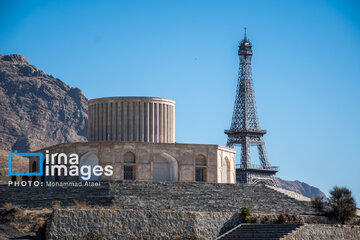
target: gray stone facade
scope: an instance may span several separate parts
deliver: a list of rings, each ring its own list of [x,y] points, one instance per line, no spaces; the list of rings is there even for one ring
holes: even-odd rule
[[[47,233],[47,239],[87,239],[99,239],[96,237],[101,237],[101,239],[213,239],[223,233],[240,223],[240,218],[238,213],[226,212],[203,212],[156,210],[112,210],[108,209],[102,210],[92,209],[82,210],[60,209],[54,211],[52,218],[48,220]]]
[[[239,212],[203,212],[189,211],[167,210],[143,210],[121,209],[59,209],[54,211],[52,216],[48,221],[46,234],[48,239],[60,239],[64,238],[69,239],[97,239],[98,236],[102,239],[214,239],[241,223]],[[288,240],[358,240],[360,236],[360,226],[345,226],[330,224],[306,224],[281,239]]]
[[[73,204],[75,200],[80,201],[86,201],[89,205],[112,206],[121,209],[136,209],[147,210],[155,209],[168,210],[199,211],[238,212],[242,207],[247,206],[254,213],[269,213],[314,214],[311,203],[297,200],[275,190],[271,189],[264,185],[223,184],[209,183],[164,183],[138,182],[101,182],[101,186],[87,187],[16,187],[0,186],[0,195],[5,197],[0,199],[0,205],[6,202],[10,202],[17,205],[32,207],[51,207],[52,201],[60,201],[64,207]]]
[[[103,176],[90,180],[95,181],[99,180],[103,181],[110,180],[124,180],[124,167],[129,166],[133,167],[134,175],[132,180],[145,181],[156,181],[155,179],[157,166],[164,164],[165,168],[161,168],[162,172],[171,171],[174,173],[171,179],[165,179],[166,181],[183,182],[196,182],[195,174],[196,168],[200,168],[204,170],[204,182],[223,183],[236,183],[235,166],[235,154],[237,150],[217,145],[195,144],[163,143],[129,142],[110,141],[102,141],[98,142],[68,143],[60,144],[44,149],[37,151],[45,153],[48,149],[49,154],[64,153],[68,155],[75,153],[80,157],[79,166],[88,165],[99,165],[103,167],[109,165],[113,167],[113,176]],[[50,176],[51,181],[78,181],[79,177],[67,177],[60,174],[57,176]],[[39,168],[38,158],[30,157],[29,172],[37,172]],[[128,163],[125,159],[130,153],[133,157],[133,162]],[[37,176],[37,180],[42,179]],[[33,170],[33,166],[38,166],[34,169]],[[200,158],[202,162],[198,162]]]

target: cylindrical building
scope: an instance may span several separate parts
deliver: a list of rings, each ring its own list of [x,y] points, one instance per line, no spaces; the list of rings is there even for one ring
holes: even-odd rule
[[[108,97],[104,98],[92,99],[88,101],[88,141],[130,141],[143,142],[166,143],[175,143],[175,101],[168,99],[152,97]]]

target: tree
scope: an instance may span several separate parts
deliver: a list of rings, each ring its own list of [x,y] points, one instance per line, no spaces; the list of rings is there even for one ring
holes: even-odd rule
[[[320,213],[324,213],[324,199],[319,197],[313,197],[312,199],[311,197],[311,202],[313,207],[316,211]]]
[[[356,204],[354,198],[353,198],[350,190],[344,187],[339,187],[335,186],[330,192],[330,196],[329,203],[330,206],[327,215],[331,218],[343,224],[344,224],[356,216]]]

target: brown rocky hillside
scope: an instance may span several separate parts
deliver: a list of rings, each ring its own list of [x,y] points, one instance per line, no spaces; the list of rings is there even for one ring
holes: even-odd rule
[[[25,57],[20,55],[0,55],[0,149],[9,151],[16,150],[20,152],[32,151],[59,143],[85,141],[87,136],[87,99],[79,88],[71,88],[59,79],[45,73],[29,63]]]
[[[283,189],[295,192],[300,194],[309,198],[318,197],[326,199],[327,198],[326,196],[320,189],[303,182],[297,181],[299,180],[294,181],[290,181],[281,179],[282,178],[277,178],[279,183],[279,187]]]

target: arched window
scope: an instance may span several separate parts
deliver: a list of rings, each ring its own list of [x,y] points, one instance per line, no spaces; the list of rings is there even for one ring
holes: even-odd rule
[[[165,181],[173,182],[177,182],[178,180],[178,163],[176,159],[174,157],[167,153],[164,152],[160,154],[155,156],[154,157],[152,165],[153,175],[153,181],[156,182],[167,182]]]
[[[124,156],[124,163],[133,163],[137,162],[135,160],[135,154],[131,152],[127,152]]]
[[[200,154],[196,156],[195,163],[195,181],[199,181],[202,182],[206,181],[206,167],[207,163],[206,158],[204,155]]]
[[[124,180],[135,180],[135,170],[136,158],[135,154],[131,152],[127,152],[124,156]]]
[[[231,183],[231,175],[230,162],[228,158],[226,157],[225,157],[222,162],[222,183]]]
[[[206,163],[206,157],[204,155],[200,154],[196,157],[196,161],[195,165],[198,166],[204,166],[208,165]]]

